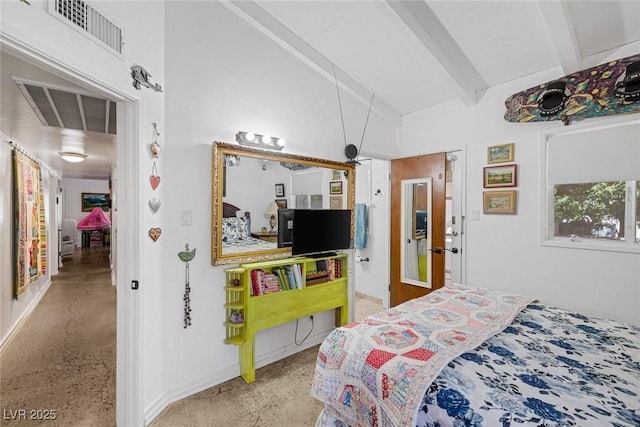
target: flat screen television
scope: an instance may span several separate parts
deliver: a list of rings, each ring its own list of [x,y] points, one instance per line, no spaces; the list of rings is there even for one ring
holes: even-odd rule
[[[293,226],[294,218],[294,209],[279,208],[278,213],[278,221],[277,242],[278,248],[288,247],[292,247]]]
[[[321,254],[343,249],[349,249],[351,246],[351,210],[324,209],[313,210],[309,209],[294,209],[294,215],[292,241],[292,255],[304,255]]]

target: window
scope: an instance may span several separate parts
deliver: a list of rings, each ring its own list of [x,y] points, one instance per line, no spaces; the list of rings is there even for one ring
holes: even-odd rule
[[[546,213],[543,244],[547,245],[631,252],[640,252],[640,120],[635,122],[551,133],[546,135],[546,193],[545,197]]]

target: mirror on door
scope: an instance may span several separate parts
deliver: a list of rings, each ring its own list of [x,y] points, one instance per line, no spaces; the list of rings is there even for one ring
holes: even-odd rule
[[[401,180],[401,214],[402,218],[401,227],[402,242],[401,249],[401,282],[428,288],[431,288],[431,201],[432,183],[431,178]]]

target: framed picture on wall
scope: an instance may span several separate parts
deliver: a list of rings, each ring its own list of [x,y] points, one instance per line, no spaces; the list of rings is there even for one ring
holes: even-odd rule
[[[329,201],[330,205],[330,209],[342,209],[343,205],[343,200],[342,196],[330,196]]]
[[[111,202],[109,193],[81,193],[81,204],[83,212],[88,212],[92,211],[96,207],[100,207],[104,211],[109,210]]]
[[[342,194],[342,181],[331,181],[330,184],[330,194]]]
[[[339,170],[332,170],[332,180],[338,180],[340,179],[340,175],[341,171]]]
[[[499,166],[485,167],[484,170],[483,184],[484,188],[504,187],[513,187],[517,186],[517,165],[514,164]]]
[[[509,191],[487,191],[483,193],[483,214],[516,214],[517,204],[517,190],[511,190]]]
[[[487,156],[487,163],[496,163],[509,162],[514,161],[514,155],[515,143],[508,143],[510,144],[497,145],[488,147]]]
[[[284,183],[277,183],[279,184],[275,184],[275,196],[281,198],[285,196],[285,194]]]
[[[287,199],[275,199],[275,202],[279,209],[286,209],[288,206]]]

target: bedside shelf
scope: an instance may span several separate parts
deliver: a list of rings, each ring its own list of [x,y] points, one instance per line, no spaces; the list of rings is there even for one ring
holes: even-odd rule
[[[348,303],[347,254],[340,254],[319,258],[299,257],[252,263],[242,264],[238,267],[225,270],[226,278],[225,290],[226,334],[225,343],[241,346],[239,353],[241,374],[246,383],[255,382],[255,335],[259,331],[331,309],[335,309],[335,326],[341,326],[348,323]],[[243,316],[244,323],[235,324],[228,321],[235,310]],[[318,276],[326,273],[326,281],[317,283]],[[239,279],[240,286],[230,286],[231,282]]]

